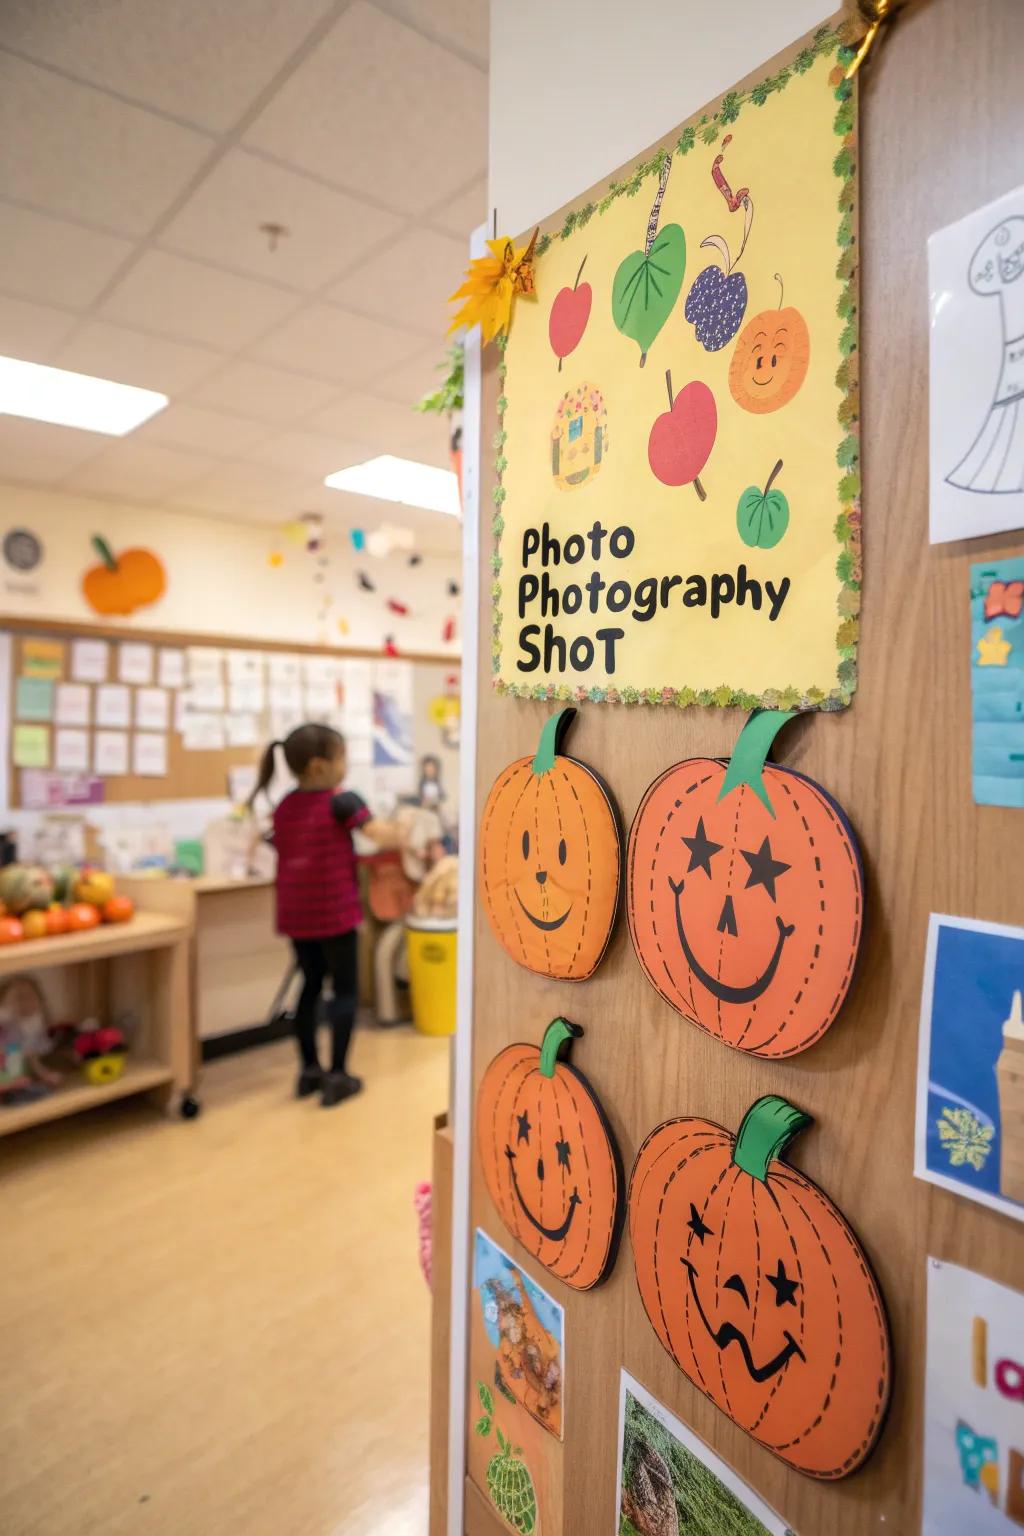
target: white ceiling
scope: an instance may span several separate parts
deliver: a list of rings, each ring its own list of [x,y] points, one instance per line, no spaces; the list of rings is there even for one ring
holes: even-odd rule
[[[395,508],[325,490],[324,474],[382,451],[446,464],[446,425],[410,409],[435,383],[445,344],[446,296],[458,283],[471,229],[484,219],[486,202],[488,0],[87,0],[1,0],[0,34],[0,352],[158,390],[172,397],[168,409],[123,440],[0,416],[0,478],[218,516],[271,523],[316,509],[342,524],[401,519]],[[459,537],[454,520],[410,513],[423,546],[450,547]],[[277,222],[291,230],[273,252],[259,224]]]

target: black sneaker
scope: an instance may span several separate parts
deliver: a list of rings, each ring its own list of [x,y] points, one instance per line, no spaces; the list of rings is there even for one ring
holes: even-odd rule
[[[324,1073],[322,1091],[322,1107],[331,1107],[359,1093],[363,1086],[362,1080],[343,1072]]]
[[[295,1093],[297,1098],[301,1099],[312,1095],[320,1091],[324,1080],[324,1073],[319,1066],[303,1067],[297,1080]]]

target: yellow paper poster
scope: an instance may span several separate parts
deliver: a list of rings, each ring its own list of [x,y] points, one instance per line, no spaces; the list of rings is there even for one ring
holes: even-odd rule
[[[63,676],[65,648],[63,642],[59,641],[28,637],[23,640],[21,651],[22,663],[21,670],[24,677],[54,680]]]
[[[518,300],[502,357],[495,501],[494,669],[497,686],[518,696],[728,705],[843,706],[854,690],[860,590],[857,353],[855,95],[844,71],[850,55],[830,23],[805,40],[772,75],[728,93],[602,196],[569,214],[561,229],[537,242],[536,300]]]
[[[48,768],[50,760],[50,731],[47,725],[15,724],[13,729],[12,754],[14,765],[21,768]]]

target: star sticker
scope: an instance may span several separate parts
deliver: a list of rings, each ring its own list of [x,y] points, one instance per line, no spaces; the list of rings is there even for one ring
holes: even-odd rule
[[[568,1141],[556,1141],[556,1148],[558,1165],[570,1171],[570,1147]]]
[[[776,901],[775,880],[789,869],[789,865],[772,857],[769,840],[766,836],[759,850],[755,853],[739,850],[749,866],[749,873],[746,885],[748,889],[762,884],[773,901]]]
[[[529,1133],[531,1129],[528,1114],[528,1112],[524,1112],[517,1116],[518,1125],[517,1140],[517,1144],[524,1141],[529,1145]]]
[[[780,1258],[778,1263],[776,1276],[766,1276],[767,1281],[776,1291],[776,1307],[786,1304],[796,1306],[795,1295],[799,1282],[787,1277],[784,1264]]]
[[[690,1203],[690,1218],[686,1225],[703,1246],[704,1240],[707,1235],[713,1235],[712,1230],[705,1224],[693,1203]]]
[[[1003,629],[996,625],[977,641],[978,666],[1006,666],[1012,649],[1011,643],[1003,638]]]
[[[711,877],[710,863],[712,858],[724,846],[715,843],[706,836],[704,825],[702,816],[698,822],[694,837],[683,837],[682,840],[690,851],[690,862],[686,873],[692,873],[699,868],[704,870],[707,876]]]

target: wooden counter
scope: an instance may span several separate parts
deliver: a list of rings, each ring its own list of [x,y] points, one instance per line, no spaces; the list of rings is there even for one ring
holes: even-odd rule
[[[162,912],[182,919],[192,931],[192,995],[199,1040],[241,1031],[266,1022],[277,990],[292,962],[291,945],[275,932],[273,880],[262,878],[232,880],[217,876],[202,876],[191,879],[152,878],[141,876],[118,876],[118,889],[133,898],[141,913]]]

